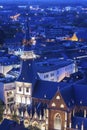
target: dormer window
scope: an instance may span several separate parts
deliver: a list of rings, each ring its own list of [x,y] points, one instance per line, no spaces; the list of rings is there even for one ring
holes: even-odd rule
[[[73,105],[74,104],[74,100],[72,100]]]
[[[68,106],[70,106],[70,102],[68,102]]]
[[[44,98],[46,98],[46,94],[45,93]]]
[[[60,100],[60,96],[59,95],[55,97],[57,98],[55,99]]]
[[[60,108],[64,108],[64,104],[62,104],[61,103]]]
[[[82,104],[82,101],[80,101],[80,104]]]
[[[57,106],[56,105],[53,101],[52,106],[53,107]]]

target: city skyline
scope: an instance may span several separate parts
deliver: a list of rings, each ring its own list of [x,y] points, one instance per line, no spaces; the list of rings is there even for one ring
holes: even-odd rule
[[[81,0],[21,0],[0,0],[0,64],[0,130],[87,130],[87,13],[86,0],[83,1]]]
[[[75,0],[77,1],[71,0],[65,0],[67,1],[61,0],[16,0],[13,2],[13,0],[0,0],[1,3],[6,2],[12,2],[10,3],[18,2],[36,2],[34,3],[38,2],[36,3],[41,2],[50,2],[48,3],[52,2],[56,2],[61,3],[61,2],[64,3],[68,3],[66,2],[71,3],[73,3],[71,2],[76,3],[80,3],[87,2],[87,0]]]

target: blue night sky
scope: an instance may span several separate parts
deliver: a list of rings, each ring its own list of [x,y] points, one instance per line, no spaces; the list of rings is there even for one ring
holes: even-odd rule
[[[36,2],[41,1],[42,2],[46,1],[49,2],[47,1],[52,2],[50,1],[57,2],[64,2],[62,3],[69,2],[76,2],[74,3],[79,2],[80,2],[80,3],[84,1],[87,2],[87,0],[14,0],[14,2],[21,2],[34,1]],[[13,0],[0,0],[0,2],[13,2]]]

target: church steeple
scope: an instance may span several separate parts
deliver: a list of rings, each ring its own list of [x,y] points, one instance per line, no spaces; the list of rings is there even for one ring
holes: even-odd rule
[[[16,98],[15,100],[17,104],[31,104],[32,100],[32,98],[33,84],[35,83],[37,74],[36,73],[34,59],[37,57],[35,53],[34,47],[32,43],[32,39],[30,33],[30,20],[29,15],[30,14],[26,13],[25,33],[25,42],[23,46],[23,51],[21,57],[22,61],[20,69],[20,73],[16,81]]]
[[[25,26],[24,24],[25,28],[24,26],[25,33],[23,43],[24,45],[31,44],[31,40],[30,29],[30,20],[29,11],[30,13],[29,8],[26,12],[25,17]]]
[[[36,57],[35,52],[34,54],[34,50],[36,42],[34,38],[33,36],[33,38],[31,37],[30,28],[30,22],[29,9],[26,11],[26,15],[25,28],[25,33],[23,45],[23,51],[21,57],[23,59],[35,59]]]
[[[29,13],[26,13],[26,42],[30,43],[29,42],[31,41],[30,30],[30,20]]]

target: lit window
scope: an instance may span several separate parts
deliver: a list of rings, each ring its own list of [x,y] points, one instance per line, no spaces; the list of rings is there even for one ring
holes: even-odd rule
[[[55,98],[59,100],[60,100],[60,96],[59,95]]]
[[[22,97],[22,103],[25,103],[25,97]]]
[[[76,124],[76,129],[78,129],[78,124]]]
[[[21,96],[17,95],[16,96],[16,102],[21,103]]]
[[[29,98],[27,98],[27,102],[25,103],[30,104],[31,103],[31,99]]]
[[[57,105],[54,103],[52,103],[52,107],[55,107]]]
[[[62,104],[61,103],[60,108],[64,108],[64,104]]]
[[[82,104],[82,101],[80,101],[80,104]]]
[[[46,98],[46,94],[45,93],[44,98]]]

